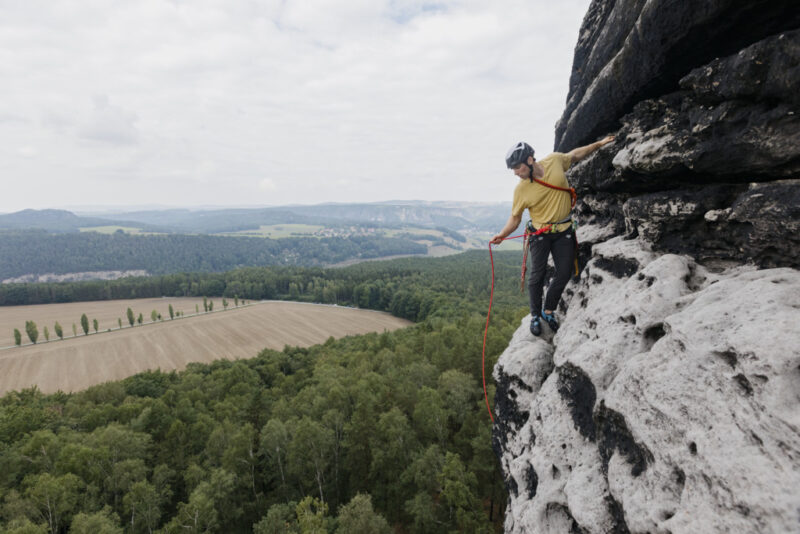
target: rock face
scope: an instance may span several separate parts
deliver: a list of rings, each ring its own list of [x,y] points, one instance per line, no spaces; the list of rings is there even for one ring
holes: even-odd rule
[[[564,325],[555,337],[534,338],[528,331],[526,318],[493,371],[498,385],[493,445],[500,458],[511,496],[504,529],[509,533],[723,533],[800,532],[800,272],[789,268],[761,270],[744,266],[714,275],[687,256],[651,253],[640,241],[615,238],[594,247],[594,256],[571,291]]]
[[[508,533],[723,533],[800,532],[800,194],[800,11],[794,1],[756,1],[593,0],[585,18],[577,44],[566,110],[556,128],[556,150],[567,151],[613,133],[617,140],[574,166],[567,176],[579,193],[578,215],[585,266],[579,281],[568,286],[561,306],[562,329],[535,339],[528,331],[526,318],[493,371],[496,381],[494,444],[511,495],[505,524]]]
[[[612,225],[619,233],[640,234],[662,252],[686,253],[704,261],[716,259],[725,264],[747,261],[763,267],[789,266],[800,268],[800,238],[797,231],[800,212],[800,65],[800,11],[792,2],[683,2],[593,1],[580,33],[566,111],[557,126],[557,150],[564,151],[593,141],[602,133],[615,133],[616,142],[573,167],[568,178],[582,196],[579,212],[585,220]]]

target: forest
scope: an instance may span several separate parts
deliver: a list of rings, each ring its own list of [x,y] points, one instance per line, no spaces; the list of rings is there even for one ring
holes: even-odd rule
[[[186,274],[115,282],[68,284],[76,301],[99,290],[121,295],[162,289],[244,297],[321,301],[385,310],[417,322],[414,326],[393,332],[348,337],[308,348],[286,347],[281,351],[265,350],[251,359],[190,365],[181,373],[148,372],[76,393],[45,395],[34,388],[5,395],[0,401],[0,531],[13,533],[124,532],[384,533],[500,532],[507,495],[491,445],[491,427],[481,388],[481,345],[491,277],[486,252],[475,251],[445,258],[413,258],[362,264],[342,269],[250,268],[218,274]],[[518,291],[519,253],[495,253],[498,283],[485,363],[488,373],[525,313],[525,297]],[[26,288],[30,296],[58,293],[53,284],[36,284]]]
[[[49,234],[42,230],[0,231],[0,280],[32,273],[66,273],[111,270],[145,270],[151,274],[162,274],[181,271],[219,272],[250,265],[324,265],[352,259],[368,259],[394,255],[426,254],[426,246],[406,238],[392,238],[376,236],[363,236],[319,238],[292,238],[274,239],[247,237],[172,234],[166,235],[132,235],[121,232],[109,235],[92,232],[55,234]]]
[[[443,315],[447,310],[468,308],[477,313],[485,303],[480,296],[475,303],[477,293],[488,297],[490,278],[489,263],[485,251],[474,250],[447,258],[401,258],[390,261],[366,262],[340,269],[327,269],[316,267],[248,267],[221,273],[180,273],[149,277],[134,277],[108,281],[12,284],[0,284],[0,305],[21,305],[171,296],[244,298],[250,300],[275,299],[347,305],[390,312],[394,315],[414,321],[425,319],[433,310]],[[508,272],[518,268],[519,252],[496,253],[498,272],[514,277]],[[501,290],[494,298],[502,300],[507,296]]]

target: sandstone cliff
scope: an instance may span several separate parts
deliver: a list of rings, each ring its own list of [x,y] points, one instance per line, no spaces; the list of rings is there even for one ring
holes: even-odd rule
[[[594,0],[579,34],[566,110],[556,128],[556,150],[565,151],[613,132],[618,141],[570,169],[569,178],[582,198],[577,208],[585,267],[579,280],[568,286],[561,311],[562,327],[557,335],[530,336],[525,319],[493,371],[498,384],[494,443],[511,493],[505,531],[533,533],[626,533],[800,532],[800,270],[800,11],[794,2],[677,2],[665,0]]]

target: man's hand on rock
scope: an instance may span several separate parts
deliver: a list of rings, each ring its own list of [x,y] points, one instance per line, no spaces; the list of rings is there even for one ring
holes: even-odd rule
[[[609,143],[614,142],[615,138],[615,136],[614,135],[610,135],[599,141],[599,143],[600,147],[604,146]]]

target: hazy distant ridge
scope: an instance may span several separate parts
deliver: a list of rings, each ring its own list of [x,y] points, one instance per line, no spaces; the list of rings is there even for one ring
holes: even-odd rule
[[[262,225],[306,223],[330,226],[334,224],[408,225],[428,227],[445,227],[455,230],[471,228],[490,231],[501,227],[507,218],[511,206],[505,203],[482,204],[451,202],[409,202],[358,204],[328,204],[308,206],[290,206],[250,209],[223,209],[194,211],[186,209],[150,210],[117,213],[112,216],[79,216],[67,210],[25,210],[10,214],[0,215],[0,229],[41,229],[51,232],[75,232],[82,228],[105,226],[137,227],[145,231],[171,233],[217,233],[256,229]]]
[[[81,228],[113,225],[118,226],[136,226],[141,227],[141,225],[127,220],[116,220],[94,217],[79,216],[69,211],[52,209],[40,210],[28,209],[13,213],[0,215],[0,229],[20,230],[25,229],[39,229],[54,233],[71,232],[77,232]]]

